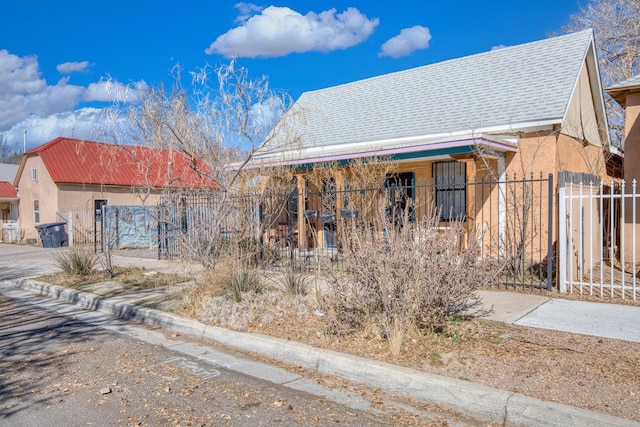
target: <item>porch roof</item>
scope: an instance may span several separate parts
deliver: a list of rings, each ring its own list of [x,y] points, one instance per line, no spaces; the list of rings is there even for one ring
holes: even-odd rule
[[[18,194],[15,188],[11,183],[4,181],[0,181],[0,201],[4,202],[15,201],[19,200]]]
[[[475,153],[481,147],[494,152],[517,152],[517,143],[515,138],[509,136],[483,135],[477,136],[465,134],[453,135],[449,134],[436,136],[429,138],[416,138],[412,141],[402,140],[398,141],[390,140],[377,141],[376,143],[363,143],[343,144],[331,150],[327,150],[322,147],[309,147],[278,154],[270,157],[265,156],[260,159],[260,166],[271,166],[296,165],[300,167],[310,167],[314,163],[337,162],[344,162],[352,159],[378,157],[396,161],[435,160],[449,158],[454,155]]]

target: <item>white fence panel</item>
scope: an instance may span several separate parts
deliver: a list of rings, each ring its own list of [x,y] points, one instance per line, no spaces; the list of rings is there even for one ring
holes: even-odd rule
[[[612,182],[607,189],[602,182],[598,185],[581,184],[571,184],[559,189],[559,233],[558,260],[559,290],[564,292],[604,296],[605,294],[613,298],[638,298],[638,270],[640,266],[637,258],[636,237],[640,223],[637,216],[640,212],[637,207],[638,199],[635,179],[629,190],[624,182],[617,184]]]
[[[69,236],[69,246],[73,246],[95,244],[101,241],[99,227],[96,227],[96,222],[95,212],[91,211],[57,211],[56,214],[57,220],[67,223],[67,229]]]

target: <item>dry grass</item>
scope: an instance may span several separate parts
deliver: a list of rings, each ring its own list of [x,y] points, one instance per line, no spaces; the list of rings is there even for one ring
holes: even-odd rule
[[[63,286],[75,289],[79,289],[87,285],[108,281],[113,281],[124,285],[128,285],[128,288],[134,290],[143,290],[169,286],[179,283],[189,282],[193,279],[173,274],[162,273],[146,271],[144,268],[134,267],[115,267],[113,278],[107,271],[95,270],[89,273],[80,275],[76,274],[59,273],[41,276],[36,279],[37,280],[56,285]]]

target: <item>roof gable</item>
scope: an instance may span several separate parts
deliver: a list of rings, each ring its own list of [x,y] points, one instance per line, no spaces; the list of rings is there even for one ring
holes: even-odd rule
[[[542,125],[560,124],[565,115],[587,53],[593,46],[593,31],[586,30],[581,32],[491,51],[367,79],[325,89],[303,93],[275,130],[275,143],[285,147],[292,134],[296,135],[297,148],[306,149],[330,148],[339,145],[376,143],[393,144],[441,135],[502,132],[509,133]]]
[[[179,188],[211,188],[217,186],[211,177],[208,169],[199,158],[178,151],[134,146],[117,145],[59,137],[25,153],[18,176],[22,172],[26,158],[37,155],[41,158],[54,183],[66,183],[83,184]]]

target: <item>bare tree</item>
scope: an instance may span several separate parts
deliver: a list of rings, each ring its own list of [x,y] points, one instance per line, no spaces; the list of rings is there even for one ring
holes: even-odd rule
[[[22,154],[16,148],[11,146],[8,141],[6,137],[2,135],[0,138],[0,163],[19,164],[22,158]]]
[[[161,207],[160,212],[170,213],[177,219],[171,227],[183,233],[182,255],[210,265],[223,252],[242,240],[246,245],[247,239],[259,240],[262,227],[259,219],[260,200],[250,201],[249,194],[258,195],[264,188],[265,176],[284,175],[286,168],[270,165],[267,172],[252,162],[257,150],[268,151],[275,142],[273,128],[292,103],[287,93],[269,89],[267,78],[252,79],[245,68],[238,67],[234,60],[229,64],[215,68],[207,66],[189,74],[190,82],[184,82],[182,69],[176,65],[173,76],[174,80],[171,91],[159,86],[133,95],[139,101],[128,108],[127,115],[132,127],[113,133],[113,140],[120,146],[133,145],[170,150],[189,159],[188,167],[205,182],[211,183],[207,188],[186,191],[174,185],[169,185],[165,195],[166,206]],[[153,159],[146,158],[138,162],[142,176],[148,176],[155,163]],[[170,178],[171,162],[166,165],[166,179]],[[274,192],[272,179],[269,194]],[[197,206],[191,204],[189,200],[197,200]]]
[[[567,32],[572,32],[593,27],[595,34],[596,44],[598,51],[598,59],[602,82],[605,88],[634,76],[639,73],[640,59],[640,6],[640,0],[589,0],[585,5],[581,5],[578,12],[570,17],[569,23],[562,29]],[[612,130],[613,144],[622,147],[624,124],[624,113],[621,107],[611,98],[605,94],[607,105],[609,123]]]

